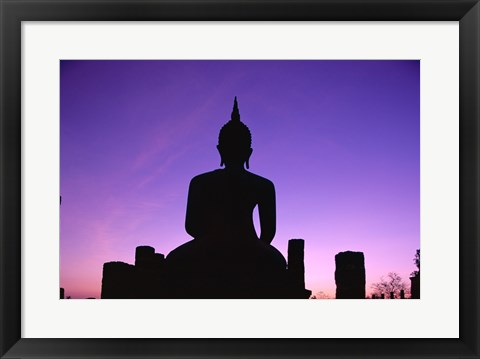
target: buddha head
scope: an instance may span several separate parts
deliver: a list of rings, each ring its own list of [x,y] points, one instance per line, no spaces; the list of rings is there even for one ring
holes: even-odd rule
[[[227,167],[232,166],[237,167],[245,165],[248,170],[249,166],[249,159],[252,153],[251,142],[252,140],[250,130],[244,123],[240,121],[240,116],[238,108],[237,98],[235,96],[233,110],[231,116],[231,120],[224,125],[220,130],[217,148],[221,157],[221,166],[225,165]]]

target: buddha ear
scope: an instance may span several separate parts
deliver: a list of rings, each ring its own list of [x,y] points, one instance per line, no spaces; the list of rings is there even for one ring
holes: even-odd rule
[[[247,155],[246,164],[246,168],[249,169],[249,159],[253,151],[253,150],[254,149],[250,148]]]
[[[219,145],[217,145],[217,149],[220,155],[221,159],[220,167],[223,167],[224,165],[224,160],[222,154],[222,152]]]

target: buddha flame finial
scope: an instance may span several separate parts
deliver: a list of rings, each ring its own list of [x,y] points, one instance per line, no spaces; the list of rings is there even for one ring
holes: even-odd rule
[[[237,98],[235,95],[234,101],[234,105],[233,110],[231,116],[231,120],[234,121],[240,121],[240,114],[238,109],[238,105]]]

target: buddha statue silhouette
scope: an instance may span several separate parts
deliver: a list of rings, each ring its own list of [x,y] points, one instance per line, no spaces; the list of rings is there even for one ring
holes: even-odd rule
[[[230,120],[220,130],[217,148],[221,158],[221,165],[225,169],[219,169],[196,176],[190,182],[186,215],[186,230],[194,239],[173,250],[165,259],[169,278],[169,291],[172,297],[179,298],[280,298],[284,296],[285,286],[286,262],[282,254],[271,245],[276,229],[275,189],[271,181],[247,171],[252,150],[251,145],[252,140],[249,128],[241,121],[236,96]],[[253,220],[253,210],[257,205],[261,237],[257,236]]]

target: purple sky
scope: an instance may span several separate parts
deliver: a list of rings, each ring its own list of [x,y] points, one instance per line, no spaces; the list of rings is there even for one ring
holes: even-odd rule
[[[61,261],[60,284],[71,298],[100,297],[102,266],[104,262],[120,260],[133,264],[136,245],[151,245],[164,254],[192,238],[184,231],[185,210],[189,181],[195,175],[219,168],[220,161],[216,148],[219,129],[230,117],[234,96],[238,97],[241,120],[251,129],[253,153],[250,162],[250,171],[272,180],[276,187],[277,203],[277,233],[272,244],[286,256],[288,238],[305,238],[306,285],[315,293],[321,291],[334,297],[334,255],[345,250],[363,251],[365,255],[368,294],[371,284],[390,271],[398,272],[408,284],[409,273],[416,269],[413,263],[414,251],[420,247],[419,187],[420,63],[416,61],[61,61],[61,193],[63,198],[61,210]]]

